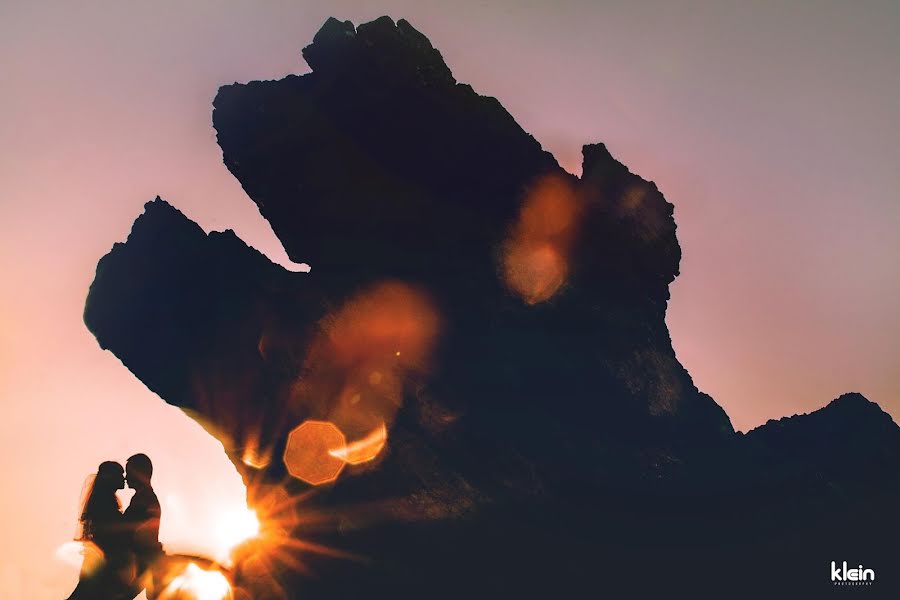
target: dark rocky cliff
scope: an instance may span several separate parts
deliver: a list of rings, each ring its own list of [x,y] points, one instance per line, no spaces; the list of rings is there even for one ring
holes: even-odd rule
[[[314,72],[303,77],[222,87],[215,101],[214,121],[226,165],[243,185],[295,261],[313,265],[310,285],[330,298],[341,298],[370,282],[395,277],[430,289],[447,324],[440,347],[442,380],[457,387],[444,394],[445,403],[477,398],[475,409],[522,403],[552,402],[560,411],[585,411],[593,426],[619,431],[621,419],[637,420],[652,414],[652,424],[685,441],[733,431],[724,412],[698,390],[675,358],[664,321],[669,284],[677,274],[680,258],[672,207],[654,185],[631,173],[601,145],[584,147],[584,180],[571,177],[521,128],[495,99],[478,95],[471,87],[457,82],[427,39],[405,22],[385,18],[357,27],[330,19],[303,52]],[[539,306],[529,306],[505,288],[499,255],[530,191],[551,176],[572,187],[578,206],[578,230],[569,248],[567,282],[555,297]]]
[[[282,457],[289,432],[306,418],[329,418],[337,408],[309,391],[358,386],[367,395],[376,384],[359,384],[355,365],[325,376],[316,357],[344,308],[386,281],[426,299],[441,325],[419,360],[391,362],[370,347],[352,359],[399,372],[389,395],[398,408],[387,418],[388,444],[376,461],[350,470],[319,492],[305,509],[331,515],[331,527],[294,533],[366,557],[366,561],[309,558],[317,577],[287,568],[273,575],[288,597],[527,595],[630,589],[647,591],[688,584],[697,564],[706,565],[708,580],[724,583],[763,563],[761,557],[819,548],[794,564],[803,577],[792,583],[786,567],[774,575],[783,585],[827,582],[828,552],[865,546],[872,565],[898,524],[888,507],[898,494],[899,430],[886,414],[859,396],[842,397],[817,413],[771,423],[746,435],[736,434],[722,408],[698,389],[675,356],[665,321],[668,286],[677,275],[681,256],[672,208],[654,184],[631,173],[600,144],[584,147],[583,177],[570,176],[497,102],[456,81],[437,50],[410,24],[385,18],[357,27],[330,19],[303,52],[312,74],[222,87],[215,101],[214,123],[226,163],[296,262],[312,264],[311,274],[289,273],[244,244],[231,232],[208,234],[161,199],[148,204],[128,239],[100,261],[85,309],[85,322],[100,342],[165,401],[184,408],[219,438],[251,489],[285,481]],[[837,524],[826,541],[821,525],[867,506],[856,528]],[[259,463],[247,460],[248,449],[275,458]],[[288,479],[287,492],[297,495],[306,485]],[[406,343],[405,330],[389,340]],[[377,347],[378,337],[359,342]]]

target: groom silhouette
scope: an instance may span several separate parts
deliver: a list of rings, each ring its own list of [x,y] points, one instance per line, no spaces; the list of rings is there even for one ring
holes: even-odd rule
[[[145,588],[147,597],[151,600],[156,597],[153,573],[153,565],[162,555],[162,547],[159,541],[159,529],[161,513],[160,504],[150,482],[153,468],[149,457],[144,454],[136,454],[127,459],[125,471],[126,482],[135,492],[128,507],[124,513],[124,520],[127,526],[136,560],[135,595]]]

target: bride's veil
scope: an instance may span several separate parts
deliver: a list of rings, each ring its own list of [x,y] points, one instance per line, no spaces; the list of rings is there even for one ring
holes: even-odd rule
[[[96,478],[96,474],[91,474],[86,477],[83,483],[80,496],[78,518],[74,540],[77,541],[90,541],[92,538],[92,533],[90,525],[86,519],[87,505],[93,491],[94,485]]]

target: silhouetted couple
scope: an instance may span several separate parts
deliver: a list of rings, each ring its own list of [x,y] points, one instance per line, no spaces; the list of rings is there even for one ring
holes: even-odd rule
[[[118,462],[108,461],[102,463],[86,495],[80,519],[82,528],[81,539],[85,544],[85,557],[79,581],[69,600],[131,600],[145,588],[149,599],[155,598],[153,565],[163,554],[158,538],[161,510],[158,500],[151,486],[152,463],[145,454],[136,454],[127,460],[125,470]],[[115,492],[124,488],[126,482],[135,492],[124,514]]]

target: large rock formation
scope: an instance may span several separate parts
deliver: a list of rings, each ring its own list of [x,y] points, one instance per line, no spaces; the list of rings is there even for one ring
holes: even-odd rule
[[[600,144],[584,147],[583,177],[572,177],[495,101],[456,81],[436,49],[407,22],[383,18],[358,27],[330,19],[303,52],[312,74],[222,87],[215,101],[214,122],[225,160],[295,261],[312,264],[311,274],[289,273],[226,232],[208,234],[161,199],[148,204],[128,239],[100,261],[84,318],[98,341],[167,402],[184,408],[217,436],[253,491],[285,480],[284,452],[290,431],[306,419],[334,419],[345,395],[378,414],[388,429],[388,442],[375,461],[350,467],[303,509],[328,515],[326,527],[293,533],[367,558],[363,561],[305,556],[318,574],[312,578],[288,567],[273,574],[288,597],[538,595],[625,589],[646,591],[691,584],[698,569],[707,582],[725,583],[764,564],[781,586],[829,585],[829,560],[858,560],[840,553],[863,547],[865,564],[888,569],[880,550],[899,529],[888,503],[899,498],[900,431],[888,416],[859,396],[845,396],[818,412],[736,435],[723,409],[696,387],[675,356],[663,317],[681,256],[672,209],[655,185],[631,173]],[[342,315],[359,312],[379,286],[426,303],[440,325],[422,334],[422,309],[380,308],[374,318],[339,329]],[[387,357],[383,341],[409,344],[415,359]],[[767,563],[792,551],[806,553],[789,564]],[[335,337],[338,331],[356,341],[349,351]],[[289,479],[287,493],[298,493],[306,484]]]

